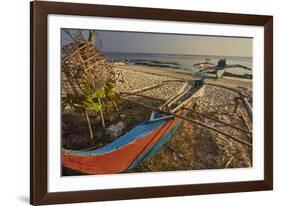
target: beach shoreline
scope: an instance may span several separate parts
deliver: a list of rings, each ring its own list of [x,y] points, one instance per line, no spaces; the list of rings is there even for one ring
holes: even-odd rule
[[[170,68],[164,68],[155,66],[139,65],[121,64],[117,64],[113,67],[115,71],[132,71],[137,72],[154,75],[171,78],[183,80],[192,80],[200,78],[187,73],[182,70]],[[252,81],[248,79],[242,79],[226,77],[220,79],[208,78],[210,77],[206,78],[205,77],[205,82],[208,83],[213,84],[230,87],[233,88],[242,87],[246,88],[250,91],[252,91]]]

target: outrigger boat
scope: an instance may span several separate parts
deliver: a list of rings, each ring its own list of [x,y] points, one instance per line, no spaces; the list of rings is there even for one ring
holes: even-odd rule
[[[111,143],[99,149],[73,150],[62,149],[62,162],[65,167],[86,174],[109,174],[125,172],[133,168],[146,159],[153,155],[173,136],[184,120],[201,126],[210,129],[242,144],[252,147],[252,144],[240,138],[234,137],[230,134],[211,126],[189,118],[188,115],[191,112],[201,115],[219,123],[240,131],[252,136],[250,128],[246,130],[198,112],[190,109],[190,107],[195,101],[199,97],[203,95],[205,86],[204,77],[205,72],[213,70],[218,71],[234,65],[226,65],[226,60],[220,60],[216,66],[210,62],[210,59],[206,59],[206,61],[197,65],[200,69],[205,68],[205,70],[202,74],[203,78],[200,80],[192,80],[185,83],[178,93],[169,99],[159,107],[156,107],[137,102],[127,97],[130,95],[141,96],[148,98],[154,98],[138,93],[151,89],[155,89],[169,81],[177,81],[186,82],[183,80],[165,80],[159,84],[132,91],[125,97],[120,95],[124,100],[149,108],[152,111],[149,119],[139,123],[135,128]],[[81,88],[82,81],[93,82],[93,88],[99,88],[95,85],[102,85],[103,80],[100,76],[105,77],[110,82],[117,79],[113,76],[113,69],[111,65],[95,46],[92,41],[80,41],[78,42],[69,44],[63,47],[62,52],[63,56],[62,63],[63,79],[62,84],[65,95],[74,96],[79,96],[84,92]],[[252,116],[252,108],[245,95],[239,91],[238,92],[247,109],[249,116]],[[101,110],[100,117],[103,123],[103,115]],[[92,39],[93,32],[91,32],[88,39]],[[236,110],[238,111],[238,105],[240,100],[237,100]],[[88,117],[87,109],[84,116]],[[117,78],[122,77],[120,73]],[[234,91],[235,89],[228,88]]]
[[[149,119],[140,123],[130,131],[116,140],[100,149],[77,151],[63,149],[62,156],[63,165],[66,167],[85,174],[106,174],[121,173],[133,168],[156,153],[175,133],[183,121],[183,119],[189,112],[186,108],[194,103],[197,98],[203,95],[205,86],[204,79],[199,80],[188,81],[180,90],[177,94],[168,100],[158,108],[153,110]]]
[[[236,68],[239,67],[247,70],[251,70],[251,68],[245,66],[240,64],[226,64],[226,59],[220,59],[217,64],[217,65],[214,66],[214,64],[210,62],[210,59],[206,59],[206,61],[201,63],[194,64],[193,66],[196,67],[200,68],[200,70],[198,73],[202,74],[203,73],[211,72],[215,72],[216,76],[217,79],[222,78],[224,74],[226,68],[227,69],[232,68]]]

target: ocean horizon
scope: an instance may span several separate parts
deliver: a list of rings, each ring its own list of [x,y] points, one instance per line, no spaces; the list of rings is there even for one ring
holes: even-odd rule
[[[202,62],[205,62],[206,59],[210,59],[210,61],[216,65],[220,59],[226,59],[226,64],[240,64],[247,67],[252,68],[252,57],[227,56],[207,55],[180,54],[155,53],[140,53],[118,52],[102,52],[106,57],[113,61],[123,61],[129,64],[141,65],[152,66],[156,66],[164,69],[166,68],[170,68],[178,70],[183,70],[180,72],[184,72],[193,75],[197,73],[200,70],[192,65]],[[240,78],[245,79],[251,79],[252,75],[252,71],[247,70],[243,68],[236,67],[234,68],[226,69],[225,76]]]

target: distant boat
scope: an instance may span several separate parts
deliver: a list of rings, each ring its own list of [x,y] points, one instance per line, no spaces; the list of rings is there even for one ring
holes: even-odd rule
[[[173,108],[168,108],[174,111],[177,116],[164,114],[160,109],[157,111],[153,111],[149,120],[146,120],[140,123],[130,131],[116,140],[102,148],[94,150],[85,151],[76,151],[63,149],[62,158],[63,165],[66,167],[85,174],[106,174],[121,173],[133,168],[146,159],[154,155],[175,133],[183,121],[184,120],[178,116],[186,116],[188,112],[183,107],[191,104],[197,98],[203,95],[205,85],[203,80],[195,80],[189,90],[183,91],[175,96],[159,108],[163,108],[167,105],[173,105]],[[173,101],[176,105],[172,104]]]
[[[210,62],[210,58],[206,58],[205,61],[206,62],[203,62],[197,63],[192,66],[197,67],[198,67],[202,69],[203,68],[207,68],[215,65],[213,64],[215,63]]]
[[[112,63],[116,66],[124,66],[128,64],[128,62],[124,60],[120,61],[115,61]]]
[[[199,73],[216,72],[216,78],[218,79],[223,77],[225,69],[233,68],[237,68],[239,67],[247,70],[251,70],[251,68],[245,66],[240,64],[232,64],[230,65],[226,64],[226,59],[220,59],[217,64],[216,66],[212,66],[210,62],[207,62],[194,64],[194,66],[198,67],[198,66],[202,68],[198,73]],[[214,65],[213,62],[212,64]],[[200,66],[201,65],[203,66]]]

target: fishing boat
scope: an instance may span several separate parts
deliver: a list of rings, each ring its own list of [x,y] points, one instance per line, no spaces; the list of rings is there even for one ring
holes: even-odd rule
[[[222,78],[223,78],[225,70],[227,69],[234,68],[243,68],[243,69],[251,71],[251,68],[248,67],[240,64],[228,64],[226,63],[226,59],[220,59],[217,64],[218,65],[215,65],[206,59],[206,61],[201,63],[194,64],[193,66],[201,69],[200,70],[198,73],[202,73],[201,74],[209,72],[215,72],[216,76],[217,79]]]
[[[154,155],[175,133],[183,121],[183,118],[187,115],[189,111],[185,109],[193,103],[194,103],[197,98],[203,95],[205,86],[204,79],[199,80],[194,80],[187,83],[182,87],[178,93],[168,100],[158,108],[151,107],[152,111],[150,118],[140,123],[127,133],[111,143],[99,149],[78,151],[62,149],[62,157],[63,165],[66,167],[84,174],[110,174],[126,172],[128,170],[132,169],[146,159]]]

